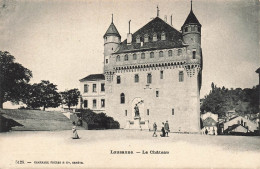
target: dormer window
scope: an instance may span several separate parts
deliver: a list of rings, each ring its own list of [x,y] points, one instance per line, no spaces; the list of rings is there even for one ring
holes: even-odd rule
[[[153,35],[153,41],[157,41],[157,34],[155,32]]]
[[[148,34],[145,34],[144,37],[144,42],[149,42],[149,38],[148,40],[149,37]]]
[[[161,40],[166,40],[166,37],[165,32],[162,32],[161,36]]]
[[[141,43],[140,36],[141,35],[137,35],[136,39],[136,43]]]
[[[195,26],[192,26],[191,29],[191,31],[195,31]]]
[[[120,55],[117,55],[116,60],[116,62],[120,61]]]
[[[188,27],[185,27],[184,30],[184,32],[188,32]]]

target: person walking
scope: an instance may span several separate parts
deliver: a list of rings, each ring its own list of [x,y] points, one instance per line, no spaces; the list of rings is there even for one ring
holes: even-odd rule
[[[167,120],[166,123],[164,125],[165,132],[167,137],[168,137],[168,133],[170,130],[169,129],[169,125]]]
[[[164,137],[165,137],[165,131],[164,126],[164,122],[162,122],[162,129],[161,130],[162,134],[159,136]]]
[[[153,125],[153,129],[154,133],[153,131],[153,137],[157,137],[156,130],[157,132],[157,126],[155,121]]]

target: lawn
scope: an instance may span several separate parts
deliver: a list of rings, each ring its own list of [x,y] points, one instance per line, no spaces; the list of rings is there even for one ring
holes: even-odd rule
[[[95,167],[104,168],[116,168],[120,167],[131,168],[195,168],[249,168],[260,168],[260,137],[230,136],[210,136],[190,134],[176,134],[170,133],[170,137],[160,138],[162,137],[152,137],[152,132],[145,131],[123,130],[78,130],[80,140],[71,139],[72,134],[70,130],[64,131],[18,131],[6,133],[0,133],[0,150],[2,155],[0,162],[0,168],[17,168],[21,167],[26,168],[44,168],[48,167],[53,168],[91,168]],[[150,154],[157,151],[169,152],[169,154]],[[117,151],[132,152],[132,154],[116,154]],[[18,164],[20,159],[26,164]]]

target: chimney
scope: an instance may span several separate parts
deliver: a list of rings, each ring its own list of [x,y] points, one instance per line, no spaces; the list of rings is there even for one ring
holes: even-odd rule
[[[130,32],[130,24],[131,20],[129,20],[129,33],[127,35],[127,45],[130,45],[132,42],[132,34]]]
[[[127,36],[127,45],[131,45],[132,41],[132,33],[128,33]]]
[[[167,24],[167,15],[165,15],[164,19]]]
[[[172,25],[172,14],[171,16],[171,27]]]

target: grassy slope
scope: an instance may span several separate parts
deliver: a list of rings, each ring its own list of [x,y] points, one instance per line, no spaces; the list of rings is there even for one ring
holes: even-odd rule
[[[72,128],[72,126],[71,121],[67,118],[60,112],[56,112],[52,111],[52,112],[47,111],[31,110],[26,110],[6,109],[2,109],[4,110],[0,110],[0,113],[4,113],[4,117],[12,119],[23,125],[23,127],[16,127],[12,129],[17,130],[40,130],[38,131],[47,130],[67,130]]]

